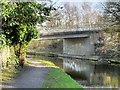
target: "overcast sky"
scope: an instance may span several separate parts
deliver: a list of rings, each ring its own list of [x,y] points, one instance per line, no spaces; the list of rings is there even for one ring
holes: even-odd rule
[[[52,0],[52,1],[65,2],[104,2],[106,0]]]
[[[100,3],[103,3],[107,0],[51,0],[55,3],[56,2],[55,6],[61,6],[65,3],[70,2],[72,4],[76,4],[78,6],[81,4],[79,3],[86,2],[91,2],[91,4],[94,8],[102,10],[102,4]]]
[[[95,5],[99,6],[101,2],[102,3],[106,1],[107,0],[53,0],[51,1],[56,2],[56,5],[62,5],[62,3],[71,2],[72,3],[76,3],[87,2],[91,2],[93,4],[91,5],[97,6]]]

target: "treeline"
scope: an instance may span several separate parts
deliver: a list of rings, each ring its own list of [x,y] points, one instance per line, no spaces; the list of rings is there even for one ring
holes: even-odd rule
[[[100,52],[101,52],[103,57],[108,58],[115,58],[120,59],[120,1],[118,0],[117,0],[113,2],[107,2],[103,5],[104,11],[103,15],[104,25],[103,31],[104,41],[105,42],[103,46],[100,48]]]

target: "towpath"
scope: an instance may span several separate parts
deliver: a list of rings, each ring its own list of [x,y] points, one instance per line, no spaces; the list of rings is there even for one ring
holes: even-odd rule
[[[2,88],[41,88],[44,81],[45,75],[48,73],[49,69],[47,66],[42,64],[42,63],[32,60],[31,59],[31,64],[27,67],[26,68],[25,72],[20,73],[11,81],[6,82],[2,83]]]

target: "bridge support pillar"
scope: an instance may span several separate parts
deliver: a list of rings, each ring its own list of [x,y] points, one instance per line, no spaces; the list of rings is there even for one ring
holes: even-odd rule
[[[94,54],[94,46],[92,42],[91,44],[90,38],[74,38],[72,39],[63,39],[63,53],[68,54],[74,55],[78,55],[91,56],[91,54]]]

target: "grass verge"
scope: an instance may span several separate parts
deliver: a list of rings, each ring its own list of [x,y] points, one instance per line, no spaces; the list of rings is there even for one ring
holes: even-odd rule
[[[80,88],[80,90],[83,90],[82,86],[81,86],[68,75],[62,70],[59,68],[51,67],[51,68],[47,75],[45,79],[45,81],[42,87],[43,88]]]
[[[3,68],[2,71],[2,82],[10,80],[12,80],[12,79],[20,70],[13,68]]]
[[[43,84],[42,88],[80,88],[78,89],[83,90],[82,86],[80,85],[68,75],[61,69],[53,64],[52,62],[44,60],[37,60],[43,63],[44,64],[45,64],[50,67],[50,69],[48,73],[45,78],[45,80]]]
[[[11,66],[4,68],[1,69],[2,73],[2,82],[9,81],[7,80],[12,80],[18,73],[23,72],[27,69],[26,68],[31,62],[27,60],[25,64],[24,68],[16,68],[13,66]]]

